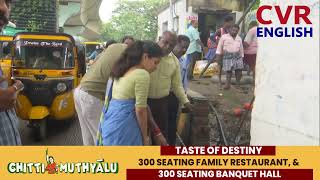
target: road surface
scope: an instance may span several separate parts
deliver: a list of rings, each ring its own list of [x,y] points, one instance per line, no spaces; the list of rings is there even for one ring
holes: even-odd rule
[[[21,137],[23,145],[35,146],[39,145],[60,146],[82,146],[82,142],[80,126],[79,122],[77,119],[73,119],[71,123],[66,123],[54,121],[48,121],[47,128],[47,137],[46,139],[41,141],[37,141],[33,138],[32,133],[32,129],[26,126],[29,124],[25,121],[20,121],[20,129]]]

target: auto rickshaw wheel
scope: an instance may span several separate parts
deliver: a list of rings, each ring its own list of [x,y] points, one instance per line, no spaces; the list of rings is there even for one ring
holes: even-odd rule
[[[41,141],[46,139],[47,133],[47,119],[42,119],[44,120],[39,120],[39,121],[35,123],[33,130],[33,134],[36,141]]]

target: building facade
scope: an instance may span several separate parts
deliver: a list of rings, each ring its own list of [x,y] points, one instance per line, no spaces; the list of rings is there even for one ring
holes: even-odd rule
[[[201,34],[201,40],[206,44],[207,39],[209,36],[210,31],[215,31],[222,26],[224,17],[227,16],[233,16],[236,23],[243,14],[241,9],[243,9],[242,5],[239,1],[231,0],[224,1],[218,0],[209,0],[205,1],[201,0],[172,0],[172,11],[170,8],[169,4],[159,10],[158,17],[158,36],[160,36],[164,31],[169,30],[174,31],[178,34],[185,34],[189,25],[191,20],[199,20],[199,30]]]

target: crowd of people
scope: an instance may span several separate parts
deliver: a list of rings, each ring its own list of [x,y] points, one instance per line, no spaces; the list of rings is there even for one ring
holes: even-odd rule
[[[188,29],[185,35],[178,35],[169,31],[163,32],[158,42],[135,40],[129,36],[124,37],[121,43],[112,42],[103,50],[96,51],[93,55],[95,59],[89,70],[82,79],[80,84],[74,91],[75,106],[80,124],[83,143],[85,145],[103,145],[107,146],[120,145],[175,145],[176,138],[177,120],[179,108],[184,108],[189,111],[193,111],[193,107],[186,94],[188,80],[193,79],[193,69],[197,60],[201,59],[204,46],[200,39],[197,21],[192,21],[192,25]],[[206,57],[211,61],[216,60],[220,62],[222,70],[226,72],[227,78],[225,89],[230,88],[232,71],[235,71],[238,84],[244,67],[243,57],[254,71],[256,49],[255,28],[257,24],[253,24],[243,44],[242,39],[238,36],[239,26],[232,24],[233,18],[227,17],[223,27],[209,37],[209,53]],[[22,83],[17,81],[9,88],[2,76],[0,68],[0,145],[21,145],[17,124],[18,119],[13,109],[16,99],[15,95]],[[10,1],[0,0],[0,22],[8,22]],[[156,140],[159,134],[163,137],[160,141]]]
[[[133,42],[129,44],[123,43],[113,44],[103,51],[95,63],[83,78],[79,86],[75,91],[74,98],[82,133],[83,145],[150,145],[154,140],[148,131],[155,133],[155,129],[148,128],[148,124],[151,124],[148,117],[152,116],[158,127],[170,145],[175,145],[176,133],[176,121],[179,107],[179,103],[191,111],[192,107],[186,95],[186,85],[183,77],[186,77],[186,72],[179,64],[183,62],[182,58],[189,46],[190,41],[188,37],[183,35],[178,36],[171,32],[165,31],[158,42],[144,41],[129,39]]]
[[[256,21],[252,21],[249,26],[249,30],[244,40],[238,35],[239,33],[240,27],[232,22],[235,20],[230,16],[225,17],[223,26],[215,32],[211,31],[207,43],[208,51],[204,58],[211,62],[216,61],[220,65],[219,80],[220,87],[222,84],[221,77],[223,72],[227,73],[226,74],[226,81],[224,89],[230,89],[231,85],[231,78],[234,70],[235,71],[236,83],[238,86],[242,77],[242,72],[245,68],[245,65],[249,66],[249,71],[253,71],[253,76],[255,79],[255,69],[257,49],[257,37],[256,33],[258,25]],[[187,53],[187,60],[185,64],[185,68],[188,68],[188,80],[194,79],[192,75],[196,61],[201,59],[201,55],[204,50],[204,46],[200,39],[200,35],[197,29],[199,23],[195,20],[191,22],[191,25],[188,29],[186,34],[190,39],[191,43]]]
[[[97,45],[94,51],[86,58],[87,64],[89,66],[90,66],[96,62],[94,61],[96,61],[103,50],[108,48],[111,45],[116,43],[118,42],[112,39],[104,43],[106,44]],[[132,45],[134,42],[134,38],[131,36],[124,36],[121,42],[122,43],[128,45]]]
[[[197,29],[198,21],[192,21],[192,24],[185,35],[177,35],[169,31],[164,32],[157,43],[148,41],[135,41],[131,39],[132,43],[125,45],[125,40],[120,44],[115,44],[106,49],[91,70],[84,77],[74,96],[81,127],[84,145],[149,145],[153,143],[152,136],[148,131],[148,117],[152,116],[169,145],[176,145],[176,122],[178,115],[179,107],[184,107],[191,112],[193,108],[187,97],[186,92],[188,81],[193,78],[193,69],[196,61],[201,59],[201,54],[204,48]],[[224,89],[230,89],[232,72],[235,71],[236,80],[239,85],[245,60],[254,71],[255,58],[257,46],[254,31],[256,24],[251,22],[249,32],[244,43],[238,34],[240,26],[232,24],[233,19],[226,16],[224,26],[210,37],[210,49],[206,57],[211,61],[215,60],[219,62],[222,70],[226,73],[227,80]]]

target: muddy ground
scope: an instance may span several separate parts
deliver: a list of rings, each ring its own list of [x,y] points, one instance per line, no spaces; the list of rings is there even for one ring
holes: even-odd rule
[[[236,135],[240,125],[240,118],[234,115],[234,108],[242,108],[244,103],[249,103],[253,97],[253,84],[244,83],[238,87],[233,86],[230,90],[224,90],[220,88],[219,83],[212,81],[212,78],[195,78],[195,80],[189,82],[189,88],[194,91],[201,93],[203,96],[207,97],[215,108],[218,113],[218,116],[221,122],[225,136],[229,145],[250,145],[250,126],[251,118],[249,112],[247,118],[242,118],[245,119],[244,123],[240,131],[238,139],[240,139],[235,143]],[[210,140],[209,145],[219,145],[221,138],[218,124],[213,112],[209,113],[209,122],[208,126],[210,127]],[[252,78],[245,75],[244,79]]]

